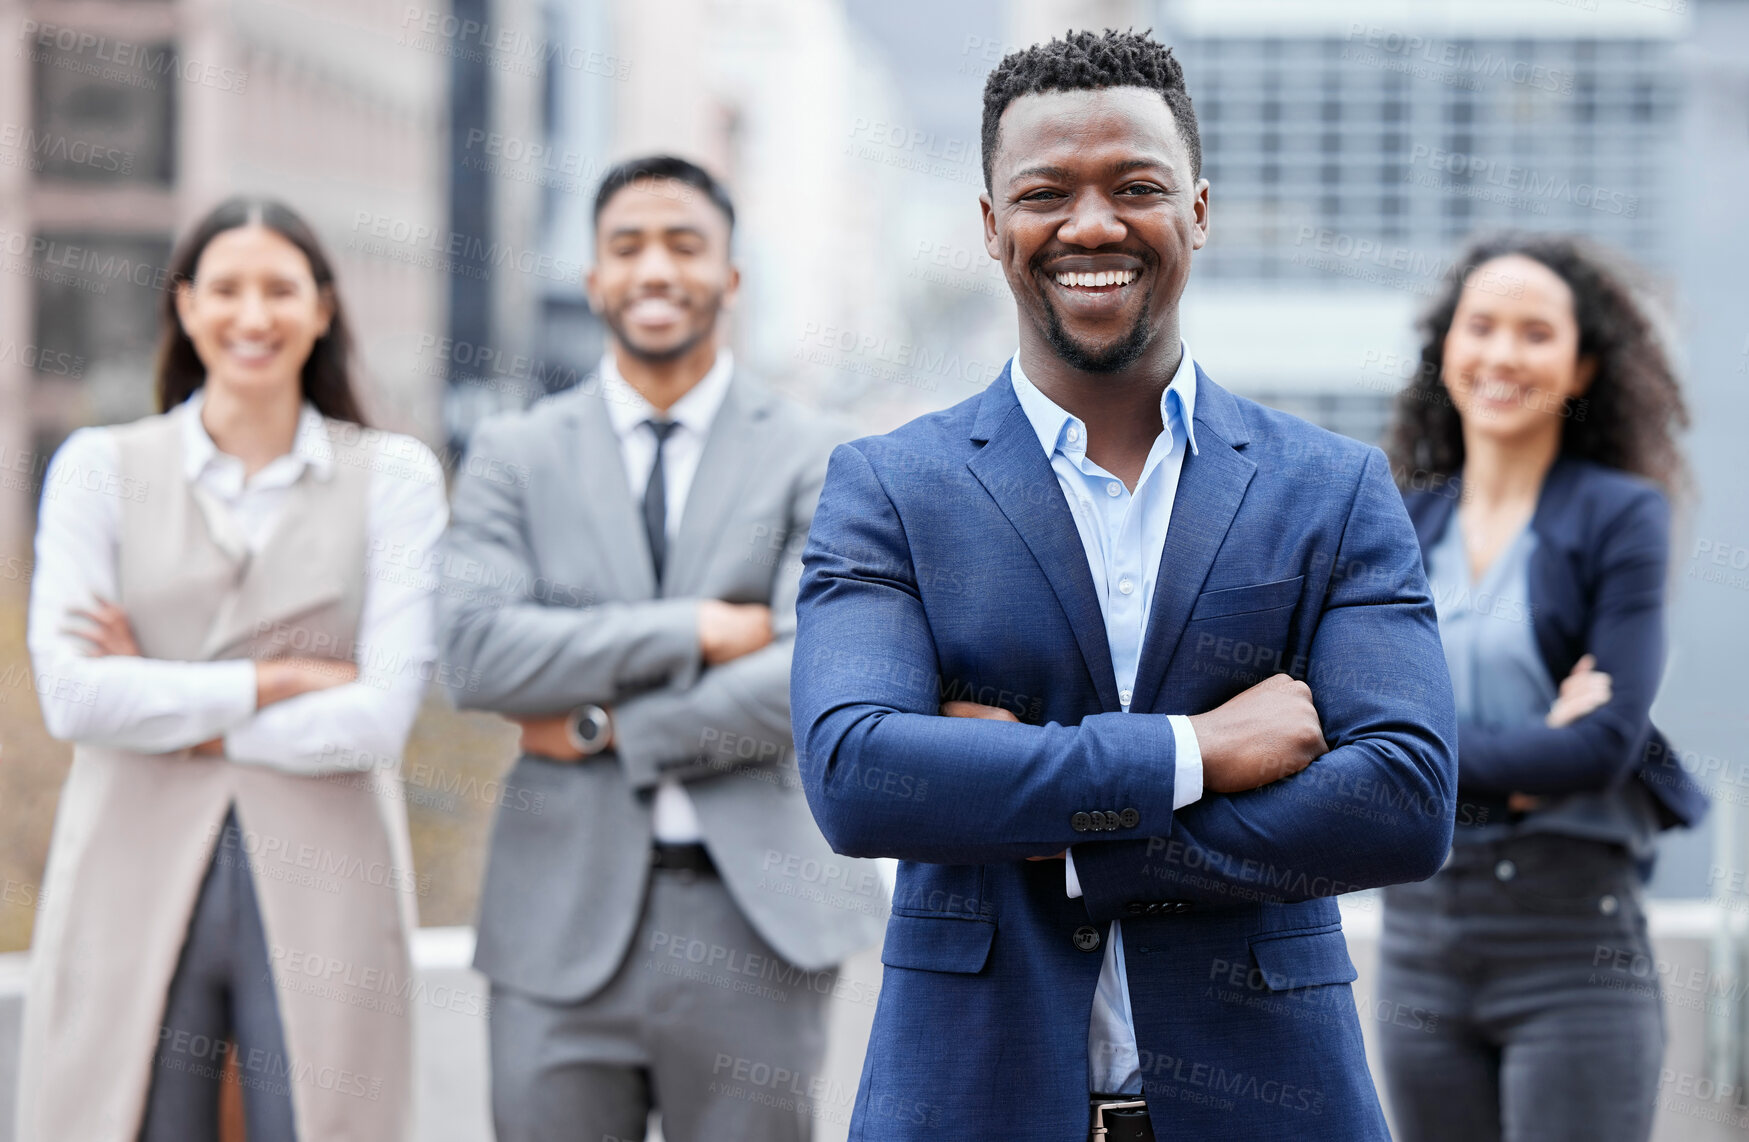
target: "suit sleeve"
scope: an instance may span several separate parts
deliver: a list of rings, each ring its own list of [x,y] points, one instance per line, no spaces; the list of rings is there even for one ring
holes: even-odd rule
[[[450,529],[441,548],[440,621],[445,658],[469,684],[450,690],[458,706],[518,714],[554,714],[588,703],[612,705],[631,692],[694,677],[699,663],[695,599],[592,603],[586,585],[553,582],[542,576],[528,543],[526,442],[517,438],[531,423],[524,417],[485,421],[476,431],[454,487]]]
[[[775,641],[758,651],[705,670],[692,687],[663,689],[635,696],[615,708],[615,751],[633,788],[648,788],[667,776],[684,781],[719,774],[727,769],[768,765],[789,759],[791,748],[789,683],[794,642],[796,604],[802,556],[825,475],[828,450],[824,436],[801,467],[790,496],[788,519],[770,598]]]
[[[1664,598],[1668,561],[1669,511],[1666,499],[1648,487],[1598,530],[1603,537],[1595,592],[1584,647],[1596,657],[1598,669],[1612,676],[1612,697],[1608,703],[1566,727],[1552,728],[1540,723],[1510,728],[1488,728],[1465,722],[1459,729],[1460,783],[1467,792],[1557,794],[1609,788],[1629,780],[1651,731],[1650,708],[1660,682],[1665,659]]]
[[[1075,727],[941,717],[939,663],[903,523],[869,460],[854,444],[834,451],[803,561],[791,689],[795,738],[804,789],[821,830],[836,852],[852,856],[881,856],[937,863],[987,863],[1056,854],[1089,836],[1071,825],[1078,811],[1137,809],[1141,828],[1170,828],[1174,799],[1174,734],[1165,715],[1096,714]]]
[[[1143,840],[1082,844],[1076,848],[1077,873],[1090,915],[1097,920],[1122,918],[1130,902],[1169,899],[1230,906],[1253,900],[1300,900],[1428,877],[1444,861],[1453,831],[1456,779],[1456,724],[1451,688],[1417,543],[1381,452],[1369,451],[1331,567],[1365,569],[1365,573],[1333,574],[1310,645],[1306,674],[1331,750],[1295,776],[1237,795],[1210,794],[1175,815],[1172,832]]]

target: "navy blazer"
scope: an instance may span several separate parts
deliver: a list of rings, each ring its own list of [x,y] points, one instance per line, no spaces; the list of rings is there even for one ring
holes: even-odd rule
[[[1003,1138],[1006,1142],[1057,1142],[1086,1135],[1089,1019],[1108,922],[1121,918],[1145,1095],[1162,1138],[1385,1140],[1388,1136],[1368,1071],[1335,893],[1431,876],[1446,855],[1454,826],[1456,725],[1450,684],[1415,537],[1381,452],[1227,393],[1198,371],[1197,453],[1185,457],[1129,713],[1121,712],[1107,638],[1085,553],[1063,494],[1004,371],[980,396],[835,451],[805,551],[791,696],[800,771],[815,817],[838,852],[901,859],[882,958],[886,967],[850,1134],[858,1140]],[[1332,749],[1300,774],[1240,795],[1211,793],[1174,812],[1175,745],[1166,713],[1201,714],[1280,670],[1308,680]],[[941,701],[958,698],[1009,708],[1020,723],[938,717]],[[1073,845],[1083,898],[1067,897],[1061,861],[1040,860]]]
[[[1647,480],[1585,460],[1561,456],[1547,473],[1530,526],[1539,541],[1530,563],[1528,587],[1531,625],[1543,663],[1557,685],[1586,652],[1595,655],[1599,669],[1612,676],[1612,698],[1606,705],[1568,726],[1553,729],[1539,724],[1496,730],[1467,723],[1460,725],[1459,778],[1463,800],[1487,806],[1514,792],[1553,794],[1605,789],[1636,778],[1652,792],[1663,826],[1694,826],[1709,807],[1706,791],[1682,768],[1672,748],[1651,723],[1649,714],[1665,665],[1664,602],[1669,553],[1670,512],[1664,495]],[[1437,487],[1410,492],[1404,498],[1424,554],[1440,540],[1462,495],[1460,476]]]

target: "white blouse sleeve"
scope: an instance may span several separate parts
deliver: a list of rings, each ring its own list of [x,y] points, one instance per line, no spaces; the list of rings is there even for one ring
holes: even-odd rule
[[[271,704],[225,736],[225,753],[232,760],[307,774],[353,770],[395,770],[436,662],[435,597],[438,575],[433,553],[447,523],[448,509],[442,469],[428,448],[407,436],[387,435],[370,486],[366,577],[357,642],[358,681]]]
[[[54,738],[147,753],[176,751],[219,736],[248,719],[256,703],[255,670],[249,661],[189,662],[126,656],[92,656],[90,644],[66,630],[84,625],[69,609],[91,607],[99,600],[118,599],[118,551],[124,486],[114,439],[105,428],[77,429],[57,452],[46,473],[40,507],[28,616],[27,640],[45,724]]]

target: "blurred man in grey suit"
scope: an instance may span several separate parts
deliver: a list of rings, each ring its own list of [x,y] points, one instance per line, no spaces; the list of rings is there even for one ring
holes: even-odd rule
[[[611,334],[598,374],[576,388],[479,425],[457,479],[441,596],[446,657],[470,685],[455,692],[458,705],[497,711],[522,724],[521,756],[504,782],[481,900],[476,965],[492,982],[490,1029],[494,1117],[499,1141],[643,1139],[648,1110],[658,1107],[668,1142],[808,1139],[824,1046],[824,1017],[842,959],[878,938],[887,901],[875,868],[833,855],[816,828],[798,781],[789,725],[788,683],[800,558],[835,434],[807,412],[734,370],[719,322],[739,283],[729,252],[734,209],[711,175],[685,160],[661,156],[623,164],[606,175],[596,201],[596,256],[588,278],[589,299]],[[758,1076],[788,1075],[780,1090]]]

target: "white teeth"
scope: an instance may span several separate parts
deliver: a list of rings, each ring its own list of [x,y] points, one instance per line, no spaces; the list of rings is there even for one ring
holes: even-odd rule
[[[1087,288],[1098,288],[1115,285],[1128,285],[1139,277],[1139,271],[1131,269],[1119,271],[1109,271],[1094,273],[1057,273],[1054,278],[1060,285]]]

